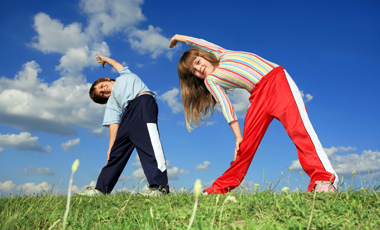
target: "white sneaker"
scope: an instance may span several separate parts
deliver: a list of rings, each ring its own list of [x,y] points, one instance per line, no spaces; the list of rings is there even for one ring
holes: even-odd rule
[[[208,195],[207,191],[205,190],[207,189],[203,189],[201,192],[202,195]]]
[[[137,196],[152,197],[162,197],[160,196],[166,195],[166,193],[157,189],[158,188],[150,188],[146,191],[141,193],[140,192],[136,194]]]
[[[92,187],[87,187],[85,191],[76,193],[73,195],[83,196],[87,196],[91,197],[96,196],[101,196],[105,194],[99,190],[96,189]]]

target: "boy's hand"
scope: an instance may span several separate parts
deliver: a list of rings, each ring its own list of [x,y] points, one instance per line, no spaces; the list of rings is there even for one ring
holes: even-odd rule
[[[103,56],[96,53],[97,57],[96,56],[96,60],[98,63],[102,63],[103,68],[105,68],[105,63],[107,63],[107,58]]]
[[[108,164],[110,157],[110,151],[108,151],[107,154],[107,161],[106,166]]]
[[[110,65],[115,68],[116,71],[120,71],[119,70],[124,68],[124,66],[120,64],[120,63],[115,60],[112,59],[108,57],[105,57],[96,53],[97,57],[96,56],[96,60],[98,63],[102,63],[103,68],[104,68],[106,63]]]

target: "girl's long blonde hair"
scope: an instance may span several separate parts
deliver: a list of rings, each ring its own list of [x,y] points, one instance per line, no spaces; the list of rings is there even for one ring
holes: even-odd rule
[[[199,48],[191,48],[184,53],[181,58],[178,65],[178,74],[180,83],[181,93],[181,97],[184,108],[184,112],[186,121],[186,126],[189,131],[196,127],[201,125],[201,123],[205,121],[204,119],[210,118],[214,111],[216,101],[210,92],[209,92],[204,83],[204,80],[199,78],[192,74],[189,68],[193,62],[195,58],[199,56],[204,58],[216,67],[220,62],[210,53],[206,51]]]

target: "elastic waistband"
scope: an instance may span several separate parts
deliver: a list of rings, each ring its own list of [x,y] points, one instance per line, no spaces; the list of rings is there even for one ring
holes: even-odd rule
[[[146,98],[150,98],[154,100],[155,100],[154,94],[149,93],[145,93],[145,94],[140,93],[140,94],[136,96],[133,100],[129,101],[129,102],[126,108],[128,108],[135,105],[137,103],[142,99]]]
[[[150,95],[154,97],[155,95],[153,92],[149,91],[145,91],[141,93],[137,95],[136,94],[136,98],[143,95]]]
[[[262,78],[256,85],[256,86],[264,83],[264,82],[277,75],[279,72],[284,70],[284,68],[280,66],[277,67],[273,69]]]
[[[284,68],[280,66],[277,67],[273,69],[263,77],[263,79],[265,78],[269,78],[276,75],[277,73],[284,70]]]

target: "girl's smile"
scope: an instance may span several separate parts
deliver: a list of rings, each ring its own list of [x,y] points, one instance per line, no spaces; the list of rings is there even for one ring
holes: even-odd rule
[[[215,66],[210,62],[204,58],[199,56],[197,56],[192,63],[189,68],[191,73],[197,77],[201,79],[204,79],[213,72],[214,72],[215,68]]]

